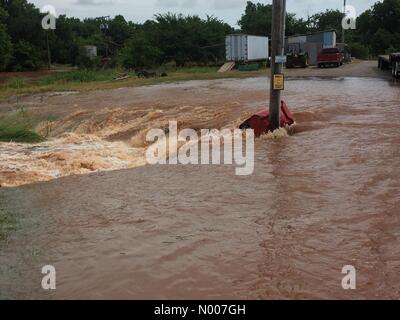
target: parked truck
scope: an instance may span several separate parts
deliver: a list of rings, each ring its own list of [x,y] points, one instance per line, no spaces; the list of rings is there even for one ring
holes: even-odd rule
[[[378,58],[378,66],[381,70],[390,69],[394,78],[400,78],[400,53],[392,53],[388,55],[380,55]]]
[[[344,62],[344,54],[338,49],[340,48],[324,48],[319,54],[317,59],[317,63],[319,68],[329,66],[327,65],[332,65],[338,67],[340,67]]]

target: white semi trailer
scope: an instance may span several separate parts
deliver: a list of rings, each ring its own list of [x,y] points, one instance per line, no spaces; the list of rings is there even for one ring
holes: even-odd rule
[[[225,41],[226,47],[226,60],[233,62],[243,62],[266,61],[269,57],[269,37],[256,36],[241,34],[233,34],[227,36]]]

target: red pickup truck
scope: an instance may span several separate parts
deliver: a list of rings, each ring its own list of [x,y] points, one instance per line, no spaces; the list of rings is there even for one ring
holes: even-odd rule
[[[328,66],[329,65],[333,65],[337,67],[343,65],[344,58],[344,54],[337,48],[327,48],[322,50],[317,59],[318,66],[319,68]]]

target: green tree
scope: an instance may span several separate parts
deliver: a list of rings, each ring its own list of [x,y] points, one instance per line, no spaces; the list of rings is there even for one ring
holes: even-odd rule
[[[192,63],[205,64],[223,59],[224,55],[224,39],[227,34],[234,31],[230,26],[214,17],[208,15],[207,19],[202,19],[197,16],[186,16],[167,13],[169,14],[156,15],[154,21],[148,21],[142,26],[137,28],[143,32],[150,43],[162,52],[162,62],[175,61],[178,66],[182,66],[188,63]]]
[[[5,9],[4,10],[2,6],[0,6],[0,23],[6,23],[6,21],[8,17],[8,13]]]
[[[125,47],[121,51],[119,57],[120,62],[123,67],[127,69],[144,68],[150,68],[159,64],[161,57],[161,51],[156,47],[151,44],[143,33],[137,33],[134,38],[128,40]]]
[[[400,17],[400,0],[385,0],[382,2],[377,2],[373,7],[373,23],[375,28],[380,27],[384,28],[384,29],[393,34],[396,33],[400,33],[400,23],[399,25]]]
[[[390,51],[400,50],[400,26],[398,22],[400,21],[400,0],[385,0],[382,2],[378,2],[371,7],[371,8],[360,15],[357,19],[357,29],[355,35],[356,40],[360,43],[370,48],[372,54],[376,55]]]
[[[253,35],[266,36],[271,36],[272,20],[272,5],[268,4],[255,3],[248,1],[245,11],[238,23],[241,28],[242,32]],[[297,19],[295,14],[289,13],[288,12],[286,20],[286,36],[304,34],[308,32],[308,26],[309,22],[303,19]]]
[[[369,56],[369,49],[368,47],[356,42],[349,44],[350,53],[351,51],[352,56],[361,59],[367,59]]]
[[[6,69],[12,57],[12,46],[10,38],[8,34],[4,25],[0,23],[0,71],[2,71]]]
[[[116,15],[115,18],[110,21],[108,26],[107,33],[111,40],[115,45],[120,47],[123,46],[126,41],[132,36],[134,29],[134,25],[128,23],[122,15]]]
[[[393,34],[388,31],[388,30],[381,28],[379,28],[372,37],[371,41],[372,43],[372,50],[373,48],[374,52],[378,52],[381,49],[385,48],[389,48],[391,45],[393,37]]]
[[[296,18],[295,14],[288,13],[287,15],[286,28],[286,34],[287,36],[305,34],[309,32],[309,21],[301,18],[299,19]]]
[[[49,31],[51,42],[50,46],[51,48],[51,53],[53,61],[64,64],[73,63],[76,53],[80,49],[76,47],[78,41],[76,33],[74,29],[74,25],[77,21],[73,18],[68,18],[64,15],[60,15],[57,20],[57,28],[53,31]]]
[[[225,36],[234,32],[234,30],[229,24],[225,23],[217,18],[212,16],[207,16],[207,20],[204,23],[203,30],[203,34],[204,46],[200,48],[202,54],[206,61],[207,62],[211,61],[216,62],[223,61],[225,58]]]
[[[13,56],[11,60],[11,69],[14,71],[37,70],[43,65],[43,60],[40,54],[40,50],[35,46],[25,40],[19,40],[14,46]]]
[[[242,32],[253,35],[267,36],[271,36],[272,16],[272,5],[268,4],[267,5],[259,3],[255,4],[255,3],[248,1],[245,11],[238,23],[241,28]]]
[[[25,0],[0,0],[0,7],[8,14],[3,19],[13,47],[13,56],[10,61],[9,68],[17,71],[32,70],[36,69],[42,64],[46,57],[45,52],[45,36],[44,31],[41,26],[41,21],[44,15],[32,4],[29,3]]]
[[[1,71],[5,70],[12,56],[12,44],[5,25],[2,23],[6,21],[8,15],[6,11],[0,7],[0,71]]]
[[[32,43],[37,46],[40,46],[45,38],[44,31],[41,26],[41,21],[44,15],[32,4],[27,2],[26,0],[0,0],[0,5],[8,14],[6,21],[8,32],[14,44],[15,43],[21,40],[25,40]]]
[[[316,14],[310,17],[310,21],[309,21],[311,28],[312,31],[320,31],[335,30],[337,33],[342,31],[342,20],[344,17],[344,13],[338,10],[326,10],[325,12],[319,13]]]

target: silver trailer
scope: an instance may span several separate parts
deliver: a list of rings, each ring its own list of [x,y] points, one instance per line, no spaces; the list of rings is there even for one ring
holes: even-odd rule
[[[242,34],[235,34],[226,36],[226,61],[242,62],[246,62],[267,60],[269,56],[269,41],[268,37],[254,36]]]

